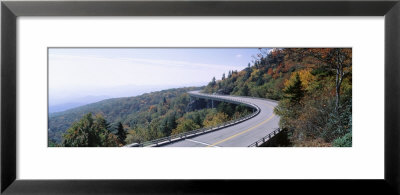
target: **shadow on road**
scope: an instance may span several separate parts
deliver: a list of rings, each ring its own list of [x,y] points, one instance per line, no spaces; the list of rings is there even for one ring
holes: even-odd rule
[[[263,144],[258,147],[292,147],[292,143],[290,141],[288,137],[288,129],[287,131],[286,129],[282,131]]]

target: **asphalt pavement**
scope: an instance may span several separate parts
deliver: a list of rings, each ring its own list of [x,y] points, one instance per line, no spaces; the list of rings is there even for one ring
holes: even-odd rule
[[[276,116],[273,112],[274,107],[277,106],[277,102],[272,100],[264,99],[259,99],[248,97],[243,97],[219,95],[203,94],[198,91],[189,92],[190,95],[207,99],[213,98],[217,98],[223,101],[225,100],[231,102],[247,102],[258,106],[260,110],[258,115],[244,122],[209,133],[174,142],[170,144],[163,145],[162,147],[246,147],[262,138],[279,127],[279,116]]]

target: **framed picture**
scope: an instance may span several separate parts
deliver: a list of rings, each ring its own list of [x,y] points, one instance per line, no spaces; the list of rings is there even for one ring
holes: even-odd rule
[[[323,194],[354,193],[373,192],[387,194],[400,194],[399,168],[398,85],[400,5],[398,1],[222,1],[2,1],[1,9],[1,192],[7,194],[88,194],[92,193],[113,194],[161,194],[166,193],[209,194],[223,194],[273,192],[287,194],[300,193]]]

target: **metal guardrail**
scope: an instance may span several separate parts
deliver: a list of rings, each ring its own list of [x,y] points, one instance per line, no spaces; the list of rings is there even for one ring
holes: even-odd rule
[[[264,137],[249,145],[248,147],[257,147],[261,145],[269,140],[280,132],[282,131],[280,130],[282,129],[279,128],[275,129],[275,130]]]
[[[256,97],[250,96],[242,96],[230,95],[226,95],[229,96],[236,97],[249,98],[253,99],[266,100],[276,103],[280,103],[278,102],[280,101],[271,99]]]
[[[249,102],[234,98],[234,95],[233,98],[229,98],[230,96],[228,95],[214,95],[204,94],[188,93],[192,96],[201,98],[208,97],[211,99],[215,100],[220,101],[228,102],[236,104],[245,104],[251,107],[256,108],[258,107],[254,104]],[[223,97],[218,97],[221,96]],[[238,95],[237,97],[239,97]]]
[[[236,119],[214,126],[207,128],[203,128],[186,132],[161,138],[144,142],[142,143],[135,143],[126,145],[125,147],[155,147],[167,144],[184,139],[219,130],[245,121],[249,119],[254,117],[260,113],[260,108],[256,105],[252,103],[240,100],[238,100],[230,98],[220,98],[213,95],[203,94],[200,95],[191,93],[191,95],[201,97],[207,96],[211,98],[221,100],[219,101],[224,101],[228,100],[234,103],[244,104],[255,109],[256,109],[256,111],[249,115]]]
[[[274,100],[270,99],[257,97],[250,96],[246,96],[230,95],[220,94],[216,94],[214,95],[221,96],[228,96],[232,97],[247,98],[254,99],[265,100],[277,103],[279,102],[278,100]],[[206,95],[210,95],[208,94],[207,94],[201,92],[202,96],[203,94]],[[193,94],[192,92],[191,94]]]

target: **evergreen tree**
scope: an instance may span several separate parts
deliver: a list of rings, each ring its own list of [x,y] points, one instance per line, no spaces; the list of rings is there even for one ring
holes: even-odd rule
[[[211,83],[210,83],[213,88],[216,84],[216,81],[215,77],[213,77]]]
[[[176,113],[174,112],[172,113],[168,116],[167,122],[167,126],[169,133],[173,130],[171,129],[175,129],[177,125],[176,120]]]
[[[256,82],[256,86],[260,86],[264,84],[264,81],[261,75],[260,77],[258,77]]]
[[[167,102],[167,101],[165,97],[163,97],[163,104],[164,106]]]
[[[241,87],[241,95],[244,96],[248,96],[249,92],[249,89],[247,85],[244,85],[242,89]]]
[[[251,66],[250,68],[250,63],[249,63],[247,68],[245,69],[246,71],[246,73],[244,77],[243,76],[243,81],[245,81],[249,79],[251,75],[252,71]]]
[[[118,125],[117,130],[117,134],[116,134],[121,144],[125,145],[126,143],[125,141],[126,137],[126,133],[123,126],[121,122],[119,122]]]
[[[298,73],[297,72],[295,78],[294,82],[285,89],[284,88],[285,98],[289,99],[291,103],[298,104],[300,103],[300,101],[304,96],[305,91],[304,90],[302,86],[302,81],[301,83],[300,77]]]

